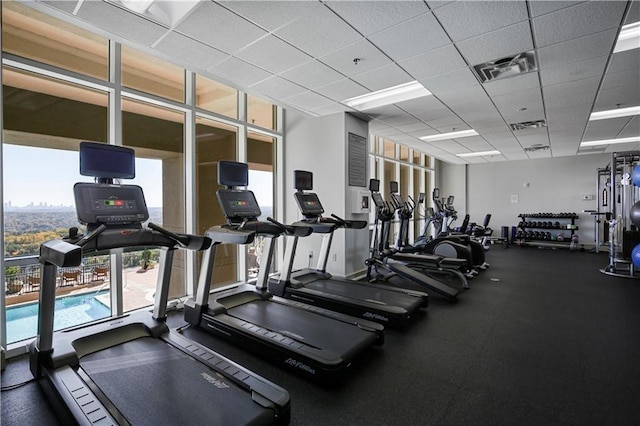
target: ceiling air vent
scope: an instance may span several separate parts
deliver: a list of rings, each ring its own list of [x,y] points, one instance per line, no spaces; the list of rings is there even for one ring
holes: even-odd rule
[[[491,61],[474,66],[474,70],[480,79],[482,83],[530,72],[537,70],[534,51],[529,51],[515,55]]]
[[[546,127],[546,122],[543,118],[542,120],[530,121],[518,123],[514,123],[510,124],[510,126],[513,131],[517,131],[527,129],[535,129],[539,128]]]
[[[524,148],[525,153],[526,152],[529,152],[542,151],[550,149],[550,146],[548,145],[536,144],[529,147]]]

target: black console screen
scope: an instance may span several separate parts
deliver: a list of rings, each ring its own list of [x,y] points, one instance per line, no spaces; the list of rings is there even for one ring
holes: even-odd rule
[[[303,191],[309,191],[313,189],[313,175],[311,172],[299,170],[295,170],[294,173],[295,189]]]
[[[379,207],[383,206],[384,202],[380,193],[376,192],[374,192],[371,194],[372,200],[373,198],[374,204],[378,207]]]
[[[220,204],[227,219],[234,221],[234,219],[250,219],[259,217],[262,214],[254,194],[252,191],[246,190],[221,189],[217,191],[217,196]]]
[[[304,216],[320,216],[324,211],[324,210],[316,193],[295,193],[295,198],[299,206],[300,210]]]
[[[379,192],[380,186],[380,180],[376,179],[370,179],[369,184],[369,190],[373,192]]]
[[[149,217],[143,193],[142,188],[135,185],[111,185],[87,183],[78,183],[73,186],[77,213],[79,221],[86,224],[97,224],[116,225],[146,222]]]
[[[112,178],[131,179],[135,177],[135,154],[133,149],[125,147],[111,145],[103,143],[81,142],[80,147],[80,175],[102,178]]]
[[[390,186],[390,193],[398,193],[398,182],[396,181],[391,181],[389,182]]]
[[[218,161],[218,184],[229,187],[246,186],[248,185],[248,165],[249,164],[231,161]]]

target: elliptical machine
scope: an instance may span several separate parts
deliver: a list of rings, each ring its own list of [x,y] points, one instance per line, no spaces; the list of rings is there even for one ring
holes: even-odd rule
[[[453,232],[450,227],[450,224],[457,219],[457,213],[453,207],[454,196],[449,196],[446,202],[440,199],[438,187],[433,189],[432,198],[436,210],[428,208],[425,215],[426,220],[422,234],[413,245],[422,246],[425,252],[437,254],[445,256],[457,257],[467,259],[472,268],[470,274],[475,275],[481,270],[487,269],[489,265],[485,260],[485,251],[481,244],[471,239],[469,235]],[[433,224],[435,231],[435,237],[428,234],[428,226]]]

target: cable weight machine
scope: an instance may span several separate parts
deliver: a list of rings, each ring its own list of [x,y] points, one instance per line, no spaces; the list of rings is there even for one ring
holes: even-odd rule
[[[607,266],[600,270],[603,274],[627,278],[640,279],[640,274],[636,268],[640,268],[640,155],[640,151],[612,152],[612,159],[608,167],[609,175],[602,189],[600,186],[604,169],[598,169],[598,196],[603,195],[602,204],[608,203],[610,215],[606,215],[609,233],[609,262]]]

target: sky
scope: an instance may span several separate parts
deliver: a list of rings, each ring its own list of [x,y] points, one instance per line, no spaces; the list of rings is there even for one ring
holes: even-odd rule
[[[57,206],[61,204],[68,206],[74,206],[73,185],[77,182],[92,182],[93,178],[79,174],[79,159],[78,152],[5,144],[3,148],[3,167],[4,203],[11,202],[11,206],[26,206],[32,202],[37,206],[40,202]],[[122,183],[139,185],[143,188],[147,205],[151,207],[162,207],[162,164],[160,160],[136,158],[136,178]]]
[[[74,206],[73,185],[77,182],[92,182],[93,178],[79,175],[79,163],[78,152],[5,144],[3,148],[3,167],[4,203],[11,202],[12,207],[21,207],[29,205],[32,201],[36,206],[40,203],[57,206]],[[123,183],[140,185],[143,189],[148,207],[162,207],[162,160],[136,158],[136,179],[124,180]],[[272,176],[271,172],[250,171],[249,180],[249,189],[253,190],[260,206],[269,206],[273,204]]]

